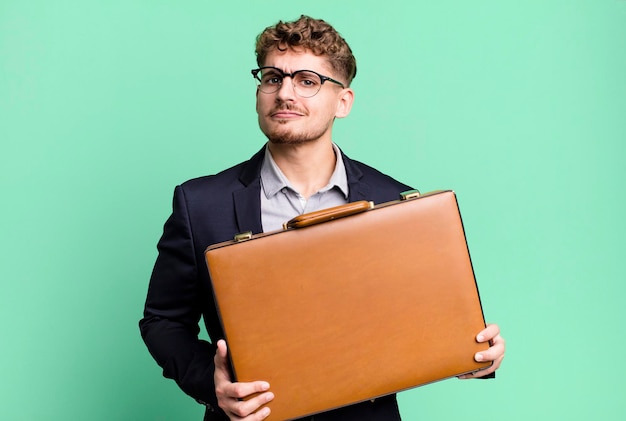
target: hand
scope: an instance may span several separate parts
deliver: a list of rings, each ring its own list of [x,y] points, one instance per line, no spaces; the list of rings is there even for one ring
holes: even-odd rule
[[[273,392],[269,392],[269,383],[262,381],[232,383],[228,367],[227,354],[227,346],[225,340],[220,340],[217,344],[217,350],[214,358],[215,366],[214,378],[215,384],[215,389],[219,407],[224,410],[231,421],[235,420],[258,421],[265,419],[270,413],[270,409],[267,406],[259,410],[260,407],[269,402],[274,398]],[[241,400],[255,394],[259,394],[246,400]]]
[[[487,350],[476,353],[474,359],[479,362],[488,361],[493,361],[493,364],[489,368],[472,373],[457,377],[461,379],[479,378],[489,374],[497,370],[501,364],[505,353],[505,340],[500,335],[500,330],[497,324],[488,324],[486,328],[479,333],[476,338],[477,342],[481,343],[485,342],[489,342],[490,346]]]

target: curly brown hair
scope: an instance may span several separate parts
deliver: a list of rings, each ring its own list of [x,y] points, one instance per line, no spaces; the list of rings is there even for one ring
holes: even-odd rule
[[[256,37],[256,50],[257,64],[262,67],[268,54],[275,49],[282,51],[289,49],[296,50],[306,49],[318,56],[326,56],[331,67],[342,76],[349,86],[356,73],[356,60],[349,46],[343,37],[329,24],[323,20],[316,19],[303,15],[299,19],[292,22],[279,21],[276,25],[268,27]]]

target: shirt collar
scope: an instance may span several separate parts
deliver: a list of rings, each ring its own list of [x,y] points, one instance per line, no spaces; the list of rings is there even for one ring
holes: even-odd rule
[[[275,162],[269,150],[269,148],[266,144],[265,151],[265,155],[261,170],[261,183],[265,196],[269,199],[275,195],[284,188],[289,188],[295,192],[298,191],[294,188]],[[335,168],[327,185],[318,191],[324,192],[336,187],[342,192],[347,200],[349,192],[346,171],[341,152],[337,145],[332,143],[336,158]]]

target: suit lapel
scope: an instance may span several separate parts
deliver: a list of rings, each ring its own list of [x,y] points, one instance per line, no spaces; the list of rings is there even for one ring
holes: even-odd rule
[[[260,151],[255,154],[243,167],[239,177],[240,182],[244,185],[244,188],[233,192],[233,197],[235,213],[239,232],[251,231],[255,234],[262,232],[261,215],[261,205],[260,196],[261,192],[260,179],[260,174],[261,166],[264,158],[265,146]]]
[[[234,192],[233,197],[238,228],[238,232],[242,232],[251,231],[255,234],[262,232],[260,197],[260,183],[249,185],[245,188]]]
[[[363,176],[363,174],[354,161],[347,157],[342,150],[342,157],[343,159],[347,177],[349,190],[348,201],[351,202],[362,200],[370,200],[370,186],[360,181]]]

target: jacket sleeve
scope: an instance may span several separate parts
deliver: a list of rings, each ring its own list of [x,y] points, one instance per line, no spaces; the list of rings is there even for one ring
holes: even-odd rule
[[[151,277],[144,310],[144,316],[139,325],[142,337],[149,351],[163,371],[164,376],[175,380],[181,389],[199,402],[206,405],[209,411],[214,411],[216,416],[222,412],[217,405],[214,382],[214,363],[215,345],[198,338],[200,317],[202,313],[202,287],[198,272],[199,263],[194,244],[189,215],[183,188],[179,185],[174,192],[173,212],[165,224],[163,234],[157,246],[159,252]]]

